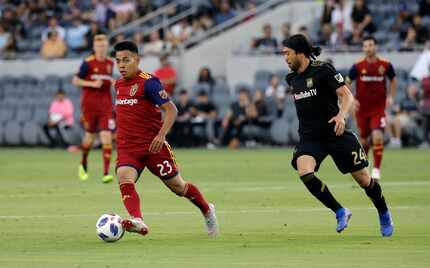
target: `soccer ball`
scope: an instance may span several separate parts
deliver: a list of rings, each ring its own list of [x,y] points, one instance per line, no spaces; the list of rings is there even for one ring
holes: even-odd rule
[[[103,214],[97,221],[96,226],[97,234],[99,238],[106,242],[114,242],[120,240],[124,234],[124,230],[121,224],[122,219],[119,215],[112,213],[110,214]]]

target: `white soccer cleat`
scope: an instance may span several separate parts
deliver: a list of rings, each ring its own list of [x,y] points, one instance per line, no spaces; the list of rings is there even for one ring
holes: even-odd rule
[[[375,179],[379,180],[381,178],[380,169],[376,168],[373,168],[372,171],[371,176],[374,180]]]
[[[148,226],[144,223],[143,219],[139,218],[132,218],[128,219],[124,219],[121,223],[125,230],[129,232],[133,232],[138,233],[144,236],[148,234],[149,230]]]
[[[218,223],[217,221],[216,212],[214,204],[210,203],[209,204],[209,210],[205,216],[205,223],[207,228],[208,234],[211,237],[216,237],[219,233]]]

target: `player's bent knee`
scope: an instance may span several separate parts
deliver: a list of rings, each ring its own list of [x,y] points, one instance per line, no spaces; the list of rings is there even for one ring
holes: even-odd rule
[[[174,193],[179,196],[184,196],[186,190],[186,186],[187,184],[179,175],[175,177],[164,182],[169,189]]]
[[[364,168],[362,169],[351,173],[351,174],[356,181],[360,186],[360,187],[364,188],[368,186],[370,184],[371,178],[366,168]]]

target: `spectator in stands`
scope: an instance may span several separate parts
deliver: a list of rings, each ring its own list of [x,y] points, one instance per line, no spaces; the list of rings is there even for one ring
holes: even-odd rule
[[[99,25],[95,22],[91,22],[89,26],[89,29],[85,36],[86,40],[86,44],[87,44],[86,48],[87,50],[91,50],[93,47],[93,42],[95,35],[101,34],[103,32]]]
[[[228,144],[229,149],[237,149],[240,145],[244,138],[242,135],[242,131],[245,124],[256,117],[256,111],[255,107],[252,102],[251,98],[250,93],[247,89],[239,89],[239,95],[238,100],[232,103],[229,110],[224,117],[222,122],[222,126],[219,143],[224,144]]]
[[[270,80],[270,85],[266,88],[265,92],[265,96],[272,102],[276,104],[279,116],[281,114],[284,107],[284,105],[286,94],[286,89],[285,85],[281,84],[278,77],[275,75],[273,75]]]
[[[61,89],[59,89],[56,94],[54,100],[51,102],[49,110],[49,118],[47,123],[43,127],[45,133],[50,142],[50,147],[54,147],[59,146],[65,148],[69,145],[66,142],[64,137],[65,133],[73,127],[74,122],[74,118],[73,116],[74,112],[74,108],[72,102],[65,96],[65,92]],[[54,138],[50,130],[54,129],[56,133],[56,138]]]
[[[143,54],[146,55],[160,56],[165,50],[165,46],[164,42],[160,39],[160,36],[159,31],[154,31],[150,34],[149,38],[149,42],[143,47]]]
[[[402,145],[400,138],[403,137],[405,141],[405,145],[409,145],[412,141],[417,139],[416,131],[418,127],[417,126],[417,122],[420,118],[419,109],[418,88],[416,84],[412,84],[408,86],[406,98],[402,99],[398,105],[394,107],[395,113],[395,117],[392,128],[393,128],[393,136],[390,142],[390,146],[398,148]]]
[[[430,17],[430,0],[422,0],[420,1],[419,10],[419,15],[422,17]]]
[[[142,32],[138,31],[137,31],[133,33],[132,41],[138,46],[138,49],[141,54],[142,53],[144,49],[144,36]]]
[[[322,46],[328,46],[332,45],[332,38],[333,34],[332,29],[332,25],[327,23],[327,24],[322,25],[321,30],[321,32],[319,32],[318,40],[317,43]]]
[[[427,78],[430,78],[430,41],[427,41],[425,47],[423,51],[418,58],[410,73],[410,76],[414,79],[419,81],[420,82]]]
[[[347,0],[337,0],[331,17],[332,19],[331,23],[335,28],[340,40],[344,40],[351,34],[353,30],[351,16],[352,11],[352,7],[351,3]]]
[[[89,29],[88,25],[83,24],[81,19],[78,18],[74,18],[71,26],[67,28],[66,33],[66,43],[69,48],[74,51],[79,52],[86,50],[88,46],[86,36],[89,31]]]
[[[413,18],[413,22],[412,26],[414,29],[416,33],[415,43],[423,45],[429,38],[429,31],[427,27],[422,24],[422,20],[420,16],[419,15],[415,15]]]
[[[215,23],[217,24],[221,24],[231,19],[236,16],[236,14],[234,10],[232,9],[228,0],[221,0],[219,12],[215,15]]]
[[[278,46],[276,38],[273,37],[272,32],[272,27],[270,24],[267,24],[263,25],[263,36],[259,38],[255,39],[253,46],[256,50],[257,49],[268,52],[272,52],[276,50]]]
[[[332,13],[335,8],[335,1],[333,0],[324,0],[323,13],[322,11],[321,20],[321,25],[323,26],[327,24],[331,24],[332,22]]]
[[[285,42],[285,40],[287,40],[291,35],[291,27],[290,23],[286,22],[282,24],[281,31],[282,38],[281,39],[281,43]]]
[[[49,59],[62,58],[66,55],[67,49],[67,47],[64,41],[58,34],[55,30],[49,33],[48,34],[48,38],[43,43],[41,49],[41,54],[44,59]]]
[[[301,34],[308,38],[310,37],[309,35],[309,31],[307,26],[305,25],[301,25],[303,26],[300,26],[298,30],[298,34]]]
[[[252,123],[260,127],[265,128],[269,128],[274,118],[269,113],[269,109],[268,104],[265,99],[265,95],[263,91],[259,90],[256,90],[254,94],[253,105],[252,109],[256,109],[251,114],[251,118],[253,114],[254,116]]]
[[[4,56],[13,49],[13,42],[12,35],[8,32],[6,32],[4,25],[0,24],[0,57],[2,57]]]
[[[188,39],[191,35],[192,31],[192,27],[188,23],[187,19],[183,19],[178,23],[174,24],[170,29],[170,38],[174,44],[179,44],[183,43],[188,40]]]
[[[20,17],[17,16],[17,14],[13,8],[8,7],[3,10],[1,18],[0,23],[1,24],[5,27],[6,31],[10,33],[12,37],[12,39],[16,39],[21,38],[24,34],[25,36],[25,28],[23,22],[22,22]]]
[[[110,4],[110,8],[115,12],[116,16],[116,24],[119,26],[123,25],[131,21],[131,20],[136,18],[136,6],[134,1],[127,0],[123,0],[120,2],[114,2]]]
[[[181,89],[179,93],[178,101],[175,103],[178,110],[178,114],[173,128],[171,132],[171,138],[174,143],[178,145],[184,146],[188,146],[192,145],[193,141],[192,137],[191,118],[191,110],[194,105],[190,99],[189,95],[187,90]]]
[[[193,128],[197,127],[202,126],[204,127],[205,131],[207,146],[210,149],[214,148],[216,143],[215,127],[217,116],[217,112],[216,107],[210,100],[207,92],[203,90],[197,93],[197,99],[195,105],[191,108],[192,122]]]
[[[53,17],[51,17],[48,22],[48,27],[42,31],[42,41],[46,41],[48,38],[48,34],[51,32],[55,31],[60,38],[60,39],[64,40],[66,35],[66,32],[64,28],[59,25],[57,18]]]
[[[372,21],[372,18],[371,13],[364,0],[355,0],[354,6],[353,7],[351,16],[353,25],[353,31],[357,31],[360,36],[362,36],[364,32],[370,34],[376,31],[376,28]]]
[[[174,94],[174,90],[176,86],[177,82],[177,73],[175,69],[171,64],[170,62],[167,54],[165,54],[160,57],[160,68],[156,70],[154,74],[159,78],[164,88],[168,93],[171,96],[175,95]]]
[[[198,84],[204,84],[208,85],[210,95],[212,95],[214,87],[216,83],[215,79],[213,77],[209,68],[208,67],[204,67],[200,69],[198,77]]]

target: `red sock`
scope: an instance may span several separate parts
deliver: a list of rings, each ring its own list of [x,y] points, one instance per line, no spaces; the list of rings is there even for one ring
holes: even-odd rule
[[[196,186],[191,183],[188,182],[186,185],[185,194],[184,192],[184,197],[188,199],[195,205],[199,208],[204,215],[208,212],[209,208],[207,201],[204,198],[202,194]]]
[[[138,194],[135,189],[135,184],[133,183],[124,183],[120,185],[120,189],[123,203],[129,214],[131,216],[135,218],[142,218],[142,214],[140,208],[140,199]]]
[[[109,168],[112,151],[112,145],[110,144],[106,144],[102,146],[103,160],[103,164],[104,169],[103,173],[105,176],[109,174]]]
[[[381,165],[382,159],[383,154],[384,146],[383,144],[377,144],[372,147],[373,153],[374,163],[373,167],[379,169],[380,169]]]
[[[81,163],[85,171],[87,171],[87,161],[88,155],[90,151],[90,146],[82,144],[81,146],[82,154]]]

